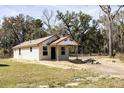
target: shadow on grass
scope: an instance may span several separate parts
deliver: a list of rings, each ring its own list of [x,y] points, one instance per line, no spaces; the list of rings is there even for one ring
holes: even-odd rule
[[[11,65],[4,64],[0,64],[0,67],[6,67]]]

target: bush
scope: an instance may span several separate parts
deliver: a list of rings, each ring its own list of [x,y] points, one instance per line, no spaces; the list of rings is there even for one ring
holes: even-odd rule
[[[113,56],[114,58],[116,54],[116,50],[113,50],[112,58]]]
[[[48,83],[49,87],[51,88],[60,87],[64,87],[65,85],[65,83],[61,82],[51,81],[49,82]]]
[[[0,57],[3,57],[4,55],[4,49],[2,48],[0,48]]]
[[[11,57],[10,54],[10,53],[9,49],[0,48],[0,58],[4,58]],[[12,53],[11,52],[11,54],[12,54]]]

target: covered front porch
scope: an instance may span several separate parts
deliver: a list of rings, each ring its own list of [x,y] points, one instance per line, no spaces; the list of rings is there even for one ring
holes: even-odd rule
[[[69,58],[69,46],[51,46],[51,60],[58,60],[56,61],[63,60],[68,60]]]
[[[67,38],[62,38],[56,41],[51,44],[50,43],[51,51],[51,59],[54,60],[58,60],[56,61],[63,60],[68,60],[69,58],[69,50],[72,46],[75,47],[76,51],[78,48],[78,43],[70,38],[71,37],[65,37]]]

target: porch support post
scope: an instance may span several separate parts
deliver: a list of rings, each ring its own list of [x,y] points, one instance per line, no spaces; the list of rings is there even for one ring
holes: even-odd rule
[[[57,61],[59,61],[59,47],[57,45],[56,49],[57,49],[56,55],[57,53]]]

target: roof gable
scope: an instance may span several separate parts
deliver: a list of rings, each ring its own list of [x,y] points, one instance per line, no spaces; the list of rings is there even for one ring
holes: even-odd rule
[[[70,36],[66,36],[64,37],[63,37],[59,39],[52,43],[50,44],[53,45],[78,45],[78,43],[74,40],[69,37]]]

